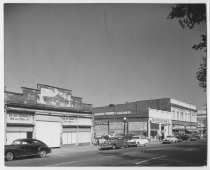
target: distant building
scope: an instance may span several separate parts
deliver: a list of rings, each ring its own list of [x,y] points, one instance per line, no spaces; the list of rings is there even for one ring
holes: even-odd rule
[[[145,100],[133,102],[129,102],[122,104],[112,104],[108,106],[98,107],[93,107],[94,119],[94,130],[96,134],[123,134],[124,126],[123,120],[126,116],[126,133],[141,134],[145,135],[149,137],[153,136],[157,136],[159,132],[163,132],[165,136],[166,135],[181,133],[185,133],[185,131],[196,131],[197,127],[196,107],[192,105],[170,98],[164,98],[160,99]]]
[[[202,137],[207,135],[207,107],[205,106],[198,110],[197,114],[197,118],[198,128],[199,133]]]
[[[92,126],[92,105],[83,103],[82,98],[78,97],[72,96],[72,91],[70,90],[50,86],[46,85],[38,84],[36,89],[22,87],[22,93],[15,93],[6,91],[4,92],[5,96],[4,98],[5,106],[5,143],[10,144],[14,139],[21,138],[33,138],[38,139],[46,143],[50,147],[61,147],[64,145],[77,145],[88,144],[92,143],[92,135],[93,131]]]

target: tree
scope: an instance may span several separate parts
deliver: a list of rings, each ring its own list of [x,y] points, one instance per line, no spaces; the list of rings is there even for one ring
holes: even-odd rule
[[[169,13],[168,18],[168,19],[172,19],[177,18],[180,25],[183,29],[186,27],[190,28],[188,29],[193,29],[196,24],[198,25],[205,22],[206,24],[206,5],[204,4],[178,4],[174,7],[172,7],[172,11]],[[207,60],[207,56],[205,55],[206,56],[202,57],[203,60],[201,64],[200,65],[198,72],[196,73],[196,77],[199,82],[199,86],[203,88],[204,92],[206,92],[206,74]],[[201,35],[201,39],[199,43],[197,44],[195,44],[191,47],[195,50],[203,50],[205,53],[206,55],[207,50],[206,41],[207,43],[206,35]]]

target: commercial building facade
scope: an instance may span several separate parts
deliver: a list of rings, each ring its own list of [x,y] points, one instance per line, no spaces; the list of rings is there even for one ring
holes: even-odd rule
[[[196,111],[196,107],[174,99],[168,98],[161,99],[145,100],[133,102],[126,102],[128,103],[114,105],[112,104],[108,106],[98,107],[93,108],[94,118],[94,132],[97,134],[124,134],[124,122],[123,120],[126,116],[126,121],[125,132],[128,134],[142,134],[150,138],[151,136],[156,137],[161,131],[165,135],[170,135],[178,133],[183,133],[187,130],[196,130],[197,124]]]
[[[36,89],[22,87],[22,93],[16,93],[5,91],[5,98],[4,96],[5,104],[4,114],[5,122],[5,144],[10,144],[14,139],[21,138],[33,138],[38,139],[46,143],[50,147],[61,147],[64,145],[77,145],[90,144],[92,143],[93,123],[92,104],[87,104],[82,102],[82,98],[78,97],[72,96],[72,91],[70,90],[60,88],[46,85],[38,84]]]
[[[207,107],[205,106],[203,107],[202,108],[198,110],[197,115],[197,116],[198,128],[197,126],[200,135],[202,136],[200,137],[206,137],[207,135]]]

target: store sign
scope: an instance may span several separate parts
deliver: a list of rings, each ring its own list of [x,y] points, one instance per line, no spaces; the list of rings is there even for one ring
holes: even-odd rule
[[[116,113],[114,112],[106,112],[106,115],[114,115]]]
[[[62,118],[63,125],[76,125],[77,123],[76,122],[76,118],[70,117],[62,117],[61,120]]]
[[[71,93],[64,90],[53,88],[41,88],[39,96],[39,100],[37,102],[41,104],[51,105],[63,107],[73,107]]]
[[[88,118],[78,118],[78,125],[87,126],[91,126],[92,124],[92,119]]]
[[[95,122],[95,125],[108,125],[108,122]]]
[[[131,114],[131,111],[120,111],[118,112],[116,113],[118,114]]]
[[[16,123],[21,124],[33,124],[34,120],[33,122],[33,116],[32,114],[18,113],[10,113],[8,114],[7,115],[7,123],[13,123],[18,124]]]
[[[151,121],[153,122],[151,123],[156,123],[169,124],[170,123],[168,119],[154,118],[153,117]]]

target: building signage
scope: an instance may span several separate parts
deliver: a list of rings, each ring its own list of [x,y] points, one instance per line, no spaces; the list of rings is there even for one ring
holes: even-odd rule
[[[115,112],[118,114],[131,114],[131,111],[118,111],[120,112]]]
[[[77,118],[71,117],[62,117],[61,120],[62,118],[63,125],[76,125],[77,124],[76,119]]]
[[[106,115],[114,115],[116,113],[114,112],[106,112]]]
[[[97,121],[96,120],[95,125],[108,125],[108,122],[101,122]]]
[[[101,115],[105,115],[105,113],[94,113],[95,116]]]
[[[170,123],[168,119],[156,118],[152,118],[151,122],[152,120],[152,123],[156,123],[169,124]]]
[[[15,123],[22,124],[33,124],[34,120],[33,122],[33,116],[32,114],[16,113],[10,113],[8,114],[7,115],[7,123],[13,123],[17,124]]]
[[[63,107],[73,107],[72,102],[72,98],[70,92],[65,91],[60,89],[52,88],[41,88],[39,96],[39,100],[37,102],[41,104],[51,105]]]

